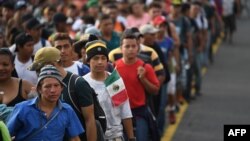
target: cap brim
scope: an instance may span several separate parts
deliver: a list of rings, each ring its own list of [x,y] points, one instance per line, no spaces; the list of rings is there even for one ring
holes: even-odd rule
[[[155,28],[153,29],[152,29],[150,33],[152,34],[155,33],[159,32],[159,29]]]
[[[67,85],[62,81],[64,80],[62,80],[56,76],[45,76],[41,77],[37,84],[38,87],[38,85],[41,81],[42,80],[49,77],[57,79],[60,83],[61,84],[65,87],[67,87]]]
[[[38,63],[34,62],[26,69],[32,71],[36,71],[38,68]]]
[[[34,26],[34,28],[41,28],[45,25],[41,24],[37,24],[39,25]]]

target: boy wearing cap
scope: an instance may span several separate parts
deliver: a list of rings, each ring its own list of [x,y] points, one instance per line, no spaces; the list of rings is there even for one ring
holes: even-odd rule
[[[33,37],[34,41],[35,45],[34,43],[34,48],[33,55],[35,55],[36,51],[37,53],[37,50],[43,47],[51,46],[49,42],[45,39],[41,37],[42,31],[42,26],[39,21],[35,18],[32,18],[26,22],[25,31],[31,35]]]
[[[84,34],[80,39],[80,40],[74,43],[73,46],[74,50],[77,54],[80,62],[85,63],[83,64],[87,64],[86,59],[86,52],[85,45],[90,41],[98,40],[98,37],[94,35],[90,34]]]
[[[41,69],[38,80],[37,85],[37,91],[38,95],[36,98],[17,104],[14,109],[7,123],[8,128],[12,137],[15,137],[15,141],[32,140],[47,140],[62,141],[64,134],[68,134],[71,141],[80,141],[78,135],[84,131],[80,123],[80,122],[72,108],[66,103],[62,103],[59,99],[63,89],[65,85],[62,77],[55,67],[51,65],[47,65]]]
[[[67,86],[68,87],[64,87],[61,98],[62,98],[62,100],[69,104],[73,107],[76,106],[72,102],[69,95],[74,95],[78,98],[78,102],[74,101],[78,106],[80,110],[73,108],[77,115],[81,123],[85,128],[86,129],[86,133],[80,135],[81,140],[86,141],[86,140],[91,141],[96,141],[96,124],[94,114],[94,109],[93,102],[92,93],[91,89],[89,85],[84,79],[80,77],[76,80],[75,85],[75,89],[74,93],[69,93],[68,88],[70,84],[70,80],[73,74],[70,72],[65,71],[61,63],[61,59],[60,52],[57,48],[53,47],[45,47],[47,48],[43,48],[39,49],[35,55],[33,64],[28,68],[31,70],[36,70],[39,75],[40,69],[40,68],[47,64],[51,64],[51,65],[55,66],[62,76],[63,77],[63,81]]]
[[[167,104],[170,106],[168,107],[173,107],[175,104],[176,95],[175,97],[176,85],[176,69],[175,71],[176,65],[176,61],[174,57],[173,50],[174,52],[173,40],[169,35],[166,24],[167,24],[166,18],[162,16],[157,16],[154,20],[154,25],[161,30],[157,33],[157,43],[160,47],[164,55],[164,59],[165,59],[170,73],[170,77],[171,77],[170,81],[162,86],[164,90],[164,93],[161,98],[161,106],[159,112],[160,112],[159,116],[160,115],[158,119],[160,130],[163,133],[165,125],[165,109]],[[170,123],[175,123],[175,114],[174,112],[170,112],[169,115],[169,119]],[[168,93],[168,97],[167,99],[167,95]],[[168,103],[167,101],[168,99]]]
[[[95,35],[91,34],[84,34],[79,41],[75,42],[73,45],[73,46],[75,53],[77,53],[79,60],[79,61],[88,66],[90,65],[87,63],[86,56],[86,50],[85,45],[89,42],[100,39]],[[110,62],[109,61],[106,69],[108,72],[112,72],[114,68],[113,69],[113,64]]]
[[[122,103],[118,106],[114,104],[113,103],[108,90],[107,89],[105,85],[105,81],[107,77],[111,75],[110,73],[106,71],[106,69],[108,62],[108,51],[105,43],[99,40],[95,41],[92,41],[86,44],[87,62],[89,63],[91,71],[83,77],[90,85],[95,91],[97,94],[98,99],[104,111],[107,118],[107,129],[105,133],[105,140],[115,140],[124,141],[123,134],[123,127],[124,126],[128,139],[132,141],[133,139],[135,140],[133,132],[132,119],[131,121],[132,116],[129,103],[129,100],[127,99]]]

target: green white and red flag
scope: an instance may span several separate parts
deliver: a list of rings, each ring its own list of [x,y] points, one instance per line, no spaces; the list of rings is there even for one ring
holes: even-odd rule
[[[114,69],[114,70],[107,78],[104,83],[105,83],[105,85],[110,96],[112,100],[113,105],[115,106],[119,106],[125,102],[128,98],[127,92],[122,78],[121,79],[120,75],[116,69]]]

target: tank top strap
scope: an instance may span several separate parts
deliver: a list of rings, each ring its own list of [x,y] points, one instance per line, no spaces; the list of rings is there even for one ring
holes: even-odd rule
[[[19,79],[19,83],[18,94],[16,95],[21,96],[22,92],[22,79]]]

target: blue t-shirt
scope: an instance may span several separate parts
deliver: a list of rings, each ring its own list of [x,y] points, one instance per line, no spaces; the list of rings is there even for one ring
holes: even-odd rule
[[[48,125],[39,132],[33,136],[29,139],[26,138],[28,137],[45,125],[48,120],[45,113],[38,108],[37,103],[39,99],[35,98],[30,100],[26,101],[20,103],[15,106],[13,111],[9,118],[8,123],[7,121],[7,126],[10,132],[11,136],[15,136],[15,141],[26,141],[30,140],[35,141],[42,141],[40,140],[47,141],[62,141],[63,139],[64,134],[67,133],[70,137],[74,137],[77,136],[84,131],[83,127],[82,127],[80,122],[72,108],[67,104],[62,102],[58,101],[58,105],[55,108],[51,114],[49,119],[53,117],[55,115],[57,115]]]
[[[173,39],[171,37],[167,37],[165,38],[161,41],[159,41],[157,42],[161,49],[164,55],[164,59],[167,60],[168,59],[168,55],[169,51],[173,50]]]

